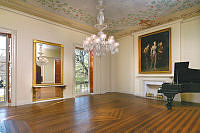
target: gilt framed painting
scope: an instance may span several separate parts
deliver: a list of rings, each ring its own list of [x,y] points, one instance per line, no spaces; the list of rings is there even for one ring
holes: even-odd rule
[[[139,36],[138,40],[139,48],[139,73],[142,74],[154,74],[167,73],[171,73],[172,69],[171,62],[171,28],[167,28],[167,29],[160,30],[158,31],[143,35]]]

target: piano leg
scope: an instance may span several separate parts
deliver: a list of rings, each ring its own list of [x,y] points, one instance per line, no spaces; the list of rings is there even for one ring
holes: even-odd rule
[[[167,98],[167,104],[166,105],[169,110],[173,109],[172,108],[172,105],[174,97],[175,97],[176,93],[164,93],[164,94]]]

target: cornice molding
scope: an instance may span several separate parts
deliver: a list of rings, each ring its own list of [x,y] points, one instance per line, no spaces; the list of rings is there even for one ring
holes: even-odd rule
[[[38,7],[29,5],[22,2],[18,0],[0,0],[0,5],[13,9],[19,11],[32,15],[38,17],[51,21],[76,29],[90,33],[94,34],[97,33],[97,29],[91,26],[86,25],[75,21],[55,14]]]
[[[158,18],[151,22],[151,25],[140,25],[134,26],[130,28],[123,30],[114,34],[114,36],[118,39],[128,35],[130,35],[135,32],[139,32],[139,31],[143,30],[157,26],[161,25],[174,21],[181,19],[185,20],[188,19],[189,19],[196,16],[200,16],[200,5],[196,5],[198,6],[195,6],[191,8],[184,10],[168,16]]]
[[[164,30],[164,28],[168,28],[172,25],[179,23],[180,23],[184,20],[182,19],[178,19],[180,20],[171,21],[173,22],[164,23],[164,24],[152,27],[139,31],[135,32],[132,33],[132,36],[139,36],[144,34],[151,33],[151,32],[159,30],[163,28]]]
[[[98,30],[94,27],[84,24],[80,23],[62,16],[60,16],[54,13],[52,13],[46,10],[39,7],[33,6],[25,3],[19,0],[0,0],[0,5],[4,6],[5,7],[26,13],[40,18],[54,22],[72,28],[89,33],[93,34],[97,34]],[[185,20],[196,16],[200,16],[200,5],[197,5],[197,6],[181,11],[166,17],[167,16],[159,18],[158,18],[150,22],[152,23],[148,25],[137,25],[121,31],[114,33],[113,36],[117,39],[124,37],[128,35],[131,35],[132,33],[147,29],[153,27],[167,23],[178,20],[179,19],[183,19]]]

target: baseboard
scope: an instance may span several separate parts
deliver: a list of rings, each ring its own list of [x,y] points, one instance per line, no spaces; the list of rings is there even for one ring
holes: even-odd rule
[[[23,101],[21,102],[17,101],[15,106],[19,106],[32,104],[32,102],[28,101]]]
[[[17,104],[13,106],[20,106],[27,105],[40,103],[53,101],[62,100],[73,98],[74,97],[66,97],[64,98],[59,98],[46,100],[39,101],[31,102],[26,101],[24,102],[25,101],[21,102],[17,102]]]
[[[54,101],[68,99],[66,98],[58,98],[54,99],[44,100],[32,102],[34,104],[46,102]]]
[[[126,91],[122,90],[124,91],[120,90],[116,90],[111,92],[116,92],[128,94],[132,94],[135,95],[135,93],[134,92]]]
[[[63,97],[65,98],[60,98],[47,100],[32,102],[30,103],[29,101],[17,102],[18,103],[14,106],[20,106],[24,105],[35,104],[40,103],[53,101],[62,100],[73,98],[76,98],[74,97]],[[133,95],[137,97],[143,98],[147,98],[146,97],[139,95],[138,95],[133,92],[128,91],[116,90],[114,91],[110,90],[108,91],[103,91],[100,93],[91,93],[91,95],[99,94],[112,93],[116,92],[119,93],[129,94]],[[180,103],[185,105],[189,105],[193,104],[192,105],[194,104],[199,106],[200,104],[200,103],[191,102],[177,101],[173,101],[176,103],[180,104]]]

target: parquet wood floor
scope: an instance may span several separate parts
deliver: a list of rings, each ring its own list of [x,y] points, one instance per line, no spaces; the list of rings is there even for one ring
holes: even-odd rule
[[[129,94],[113,93],[105,93],[107,94],[85,96],[69,99],[64,100],[45,103],[41,103],[29,105],[14,107],[6,107],[0,108],[0,119],[4,121],[5,127],[10,127],[10,132],[15,132],[26,133],[30,132],[37,133],[139,133],[137,132],[145,133],[149,132],[156,133],[164,132],[169,133],[177,132],[178,133],[196,133],[200,132],[200,106],[186,106],[180,105],[174,106],[172,110],[167,110],[167,109],[162,101],[151,100],[138,97]]]

